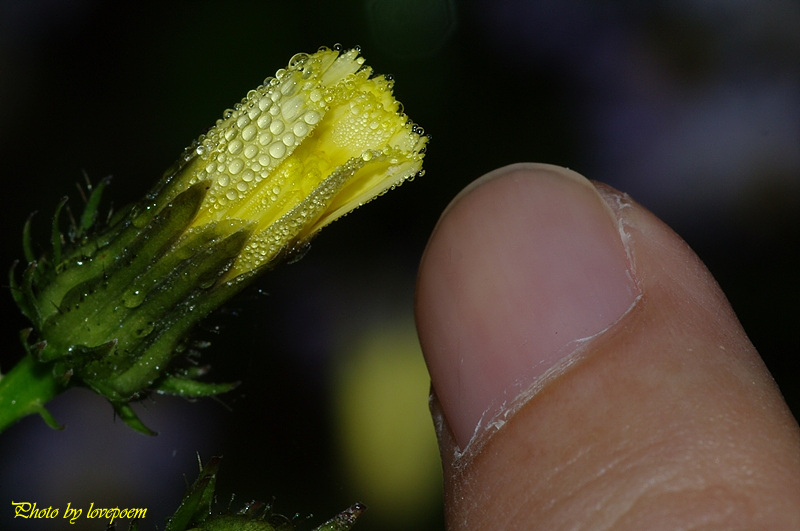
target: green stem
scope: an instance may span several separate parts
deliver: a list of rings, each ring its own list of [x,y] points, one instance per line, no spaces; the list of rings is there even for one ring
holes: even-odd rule
[[[0,433],[25,416],[38,413],[49,426],[57,429],[61,428],[50,413],[43,407],[46,403],[63,391],[66,387],[53,373],[53,364],[37,362],[31,355],[27,354],[9,373],[0,376]]]

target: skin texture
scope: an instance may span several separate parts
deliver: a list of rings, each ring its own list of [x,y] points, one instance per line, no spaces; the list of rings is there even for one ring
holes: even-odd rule
[[[447,529],[551,530],[800,529],[800,431],[768,372],[712,276],[688,246],[663,223],[624,194],[558,167],[527,164],[502,168],[477,181],[451,202],[434,230],[420,265],[416,311],[419,336],[432,379],[432,412],[439,436],[444,472]]]

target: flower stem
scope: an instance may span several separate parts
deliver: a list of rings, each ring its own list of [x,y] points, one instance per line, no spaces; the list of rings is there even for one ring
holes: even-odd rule
[[[24,358],[8,373],[0,376],[0,433],[20,419],[31,414],[40,414],[45,422],[50,426],[57,429],[62,428],[43,406],[65,389],[65,384],[53,374],[53,363],[39,363],[30,354],[26,354]]]

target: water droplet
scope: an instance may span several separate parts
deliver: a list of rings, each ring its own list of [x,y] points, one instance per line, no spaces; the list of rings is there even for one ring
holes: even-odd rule
[[[135,335],[140,338],[145,337],[152,333],[154,329],[154,324],[151,322],[145,324],[142,328],[136,330]]]
[[[238,198],[238,194],[234,190],[230,190],[226,193],[226,197],[227,199],[232,201]]]
[[[273,121],[269,127],[270,131],[273,135],[277,135],[284,131],[285,125],[282,121]]]
[[[210,278],[200,279],[199,278],[198,286],[202,289],[209,289],[214,285],[216,281],[215,277],[211,276]]]
[[[243,161],[238,158],[234,158],[228,165],[228,169],[231,174],[235,175],[239,173],[243,169],[244,165]]]
[[[291,147],[295,145],[296,138],[294,134],[290,132],[285,134],[284,134],[281,140],[287,147]]]
[[[271,133],[267,131],[265,131],[258,135],[258,144],[263,145],[261,146],[267,145],[271,142],[273,138]]]
[[[253,124],[250,124],[242,130],[242,139],[247,142],[251,141],[254,138],[258,131],[257,127]]]
[[[258,154],[259,150],[257,146],[250,144],[245,148],[244,152],[244,156],[249,159],[251,159],[256,155]]]
[[[295,92],[296,82],[294,78],[290,78],[283,82],[280,88],[280,92],[285,96],[289,96]]]
[[[242,141],[238,139],[233,139],[228,146],[228,149],[229,153],[233,154],[237,154],[242,150],[243,146],[243,145]]]
[[[265,114],[261,116],[260,116],[256,123],[257,123],[258,128],[263,129],[264,129],[268,128],[272,120],[272,118],[269,114]]]
[[[290,122],[296,120],[305,106],[305,101],[302,95],[297,95],[284,102],[281,106],[282,113],[286,120]]]
[[[133,289],[135,290],[130,290],[125,293],[122,298],[123,305],[127,308],[135,308],[142,304],[145,297],[143,290]]]
[[[255,178],[255,174],[253,170],[249,169],[248,169],[243,172],[242,176],[242,180],[245,182],[251,182]]]
[[[246,126],[250,123],[250,120],[248,116],[244,115],[243,115],[238,118],[236,123],[239,128],[242,128]]]
[[[305,63],[308,58],[308,54],[302,53],[297,53],[290,59],[289,64],[289,68],[297,68],[301,67]]]
[[[304,115],[303,119],[305,123],[310,125],[314,125],[320,121],[321,117],[320,113],[313,111],[309,111]]]
[[[309,129],[309,127],[303,122],[297,122],[293,128],[293,134],[299,137],[302,137],[306,135]]]
[[[276,159],[283,157],[286,151],[286,146],[281,142],[276,142],[269,146],[269,152],[270,156]]]

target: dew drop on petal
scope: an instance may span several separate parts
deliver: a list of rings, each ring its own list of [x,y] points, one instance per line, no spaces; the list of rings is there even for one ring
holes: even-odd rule
[[[270,131],[273,135],[277,135],[283,132],[285,126],[283,122],[281,121],[273,121],[270,126]]]
[[[297,122],[293,127],[293,132],[295,136],[301,137],[305,136],[310,128],[303,122]]]
[[[304,98],[300,95],[291,98],[284,102],[281,106],[282,113],[286,120],[290,122],[295,120],[300,114],[305,104]]]
[[[264,95],[259,101],[258,106],[261,111],[264,111],[270,108],[272,104],[272,102],[271,98],[267,95]]]
[[[239,153],[242,149],[243,145],[242,141],[238,139],[233,139],[228,146],[228,150],[230,154],[235,154]]]
[[[265,114],[261,116],[260,116],[256,123],[259,129],[266,129],[270,124],[272,120],[272,116],[269,114]]]
[[[284,156],[286,150],[286,146],[281,142],[276,142],[269,146],[269,153],[273,158],[278,159]]]
[[[239,173],[243,168],[244,164],[242,160],[238,158],[234,158],[228,165],[228,169],[231,174],[235,175]]]
[[[321,117],[319,113],[315,111],[309,111],[304,115],[303,119],[305,123],[310,125],[314,125],[320,121]]]
[[[251,141],[257,133],[258,129],[254,124],[250,124],[243,129],[241,134],[242,138],[245,142]]]
[[[265,132],[260,133],[258,137],[258,143],[263,146],[268,144],[271,143],[272,139],[273,138],[271,133],[267,131],[263,131]]]
[[[244,150],[244,156],[249,159],[251,159],[257,155],[259,151],[258,147],[254,145],[250,144],[251,145],[246,146]]]

